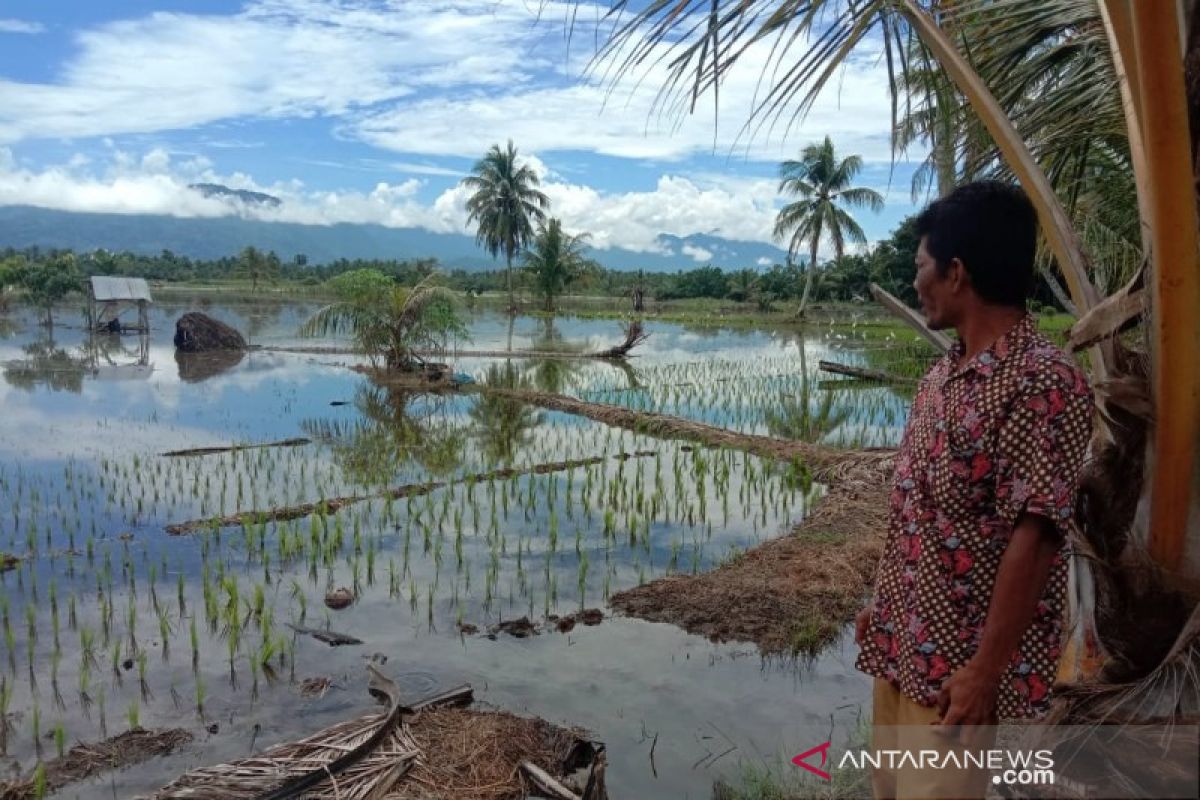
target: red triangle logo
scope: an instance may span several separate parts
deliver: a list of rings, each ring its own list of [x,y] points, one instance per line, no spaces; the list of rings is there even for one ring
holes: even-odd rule
[[[831,741],[826,742],[796,756],[791,759],[792,763],[813,773],[825,780],[831,780],[831,774],[806,762],[808,758],[819,752],[820,754],[820,766],[823,767],[827,764],[828,750],[831,745]]]

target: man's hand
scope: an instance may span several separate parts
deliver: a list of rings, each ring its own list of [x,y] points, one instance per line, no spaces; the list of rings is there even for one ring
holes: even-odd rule
[[[867,605],[856,615],[855,622],[855,639],[858,644],[862,646],[866,638],[870,624],[871,606]]]
[[[1000,680],[1000,675],[994,670],[984,668],[973,662],[969,662],[944,681],[936,703],[942,719],[931,724],[943,726],[978,725],[996,725],[996,711]]]

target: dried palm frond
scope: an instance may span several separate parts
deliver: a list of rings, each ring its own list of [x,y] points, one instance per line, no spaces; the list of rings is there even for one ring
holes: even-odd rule
[[[387,698],[389,710],[336,724],[302,740],[272,747],[261,754],[226,764],[192,770],[153,795],[154,800],[300,800],[404,800],[520,800],[528,790],[520,769],[522,762],[531,762],[560,781],[579,767],[588,767],[604,747],[592,744],[582,731],[563,729],[546,722],[493,711],[474,711],[456,707],[472,701],[470,687],[461,687],[409,706],[402,703],[395,683],[372,667],[371,692]]]

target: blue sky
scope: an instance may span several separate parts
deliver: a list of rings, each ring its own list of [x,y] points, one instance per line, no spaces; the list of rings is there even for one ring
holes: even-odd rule
[[[602,7],[580,4],[576,34],[568,49],[563,21],[571,6],[522,0],[443,2],[432,0],[272,0],[177,2],[41,0],[0,5],[0,204],[32,204],[65,209],[208,216],[236,213],[304,223],[367,222],[466,232],[459,179],[490,144],[512,138],[541,174],[555,212],[571,230],[588,230],[597,246],[656,252],[658,234],[709,233],[740,240],[771,241],[778,162],[828,133],[842,153],[861,153],[866,163],[860,181],[886,193],[886,211],[858,215],[870,239],[880,239],[913,207],[909,194],[912,164],[891,162],[885,71],[876,54],[860,53],[803,121],[788,128],[741,135],[768,52],[751,50],[724,82],[717,117],[709,99],[695,116],[664,119],[653,113],[661,71],[613,86],[585,69],[594,52],[591,22]],[[198,180],[275,193],[285,201],[277,210],[248,210],[186,189]]]

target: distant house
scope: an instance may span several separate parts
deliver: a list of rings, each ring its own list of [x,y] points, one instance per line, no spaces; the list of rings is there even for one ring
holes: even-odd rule
[[[141,278],[93,276],[89,279],[88,292],[88,310],[89,324],[93,330],[149,332],[148,310],[152,300],[147,281]],[[123,313],[134,309],[138,311],[137,325],[123,323],[120,318]]]

